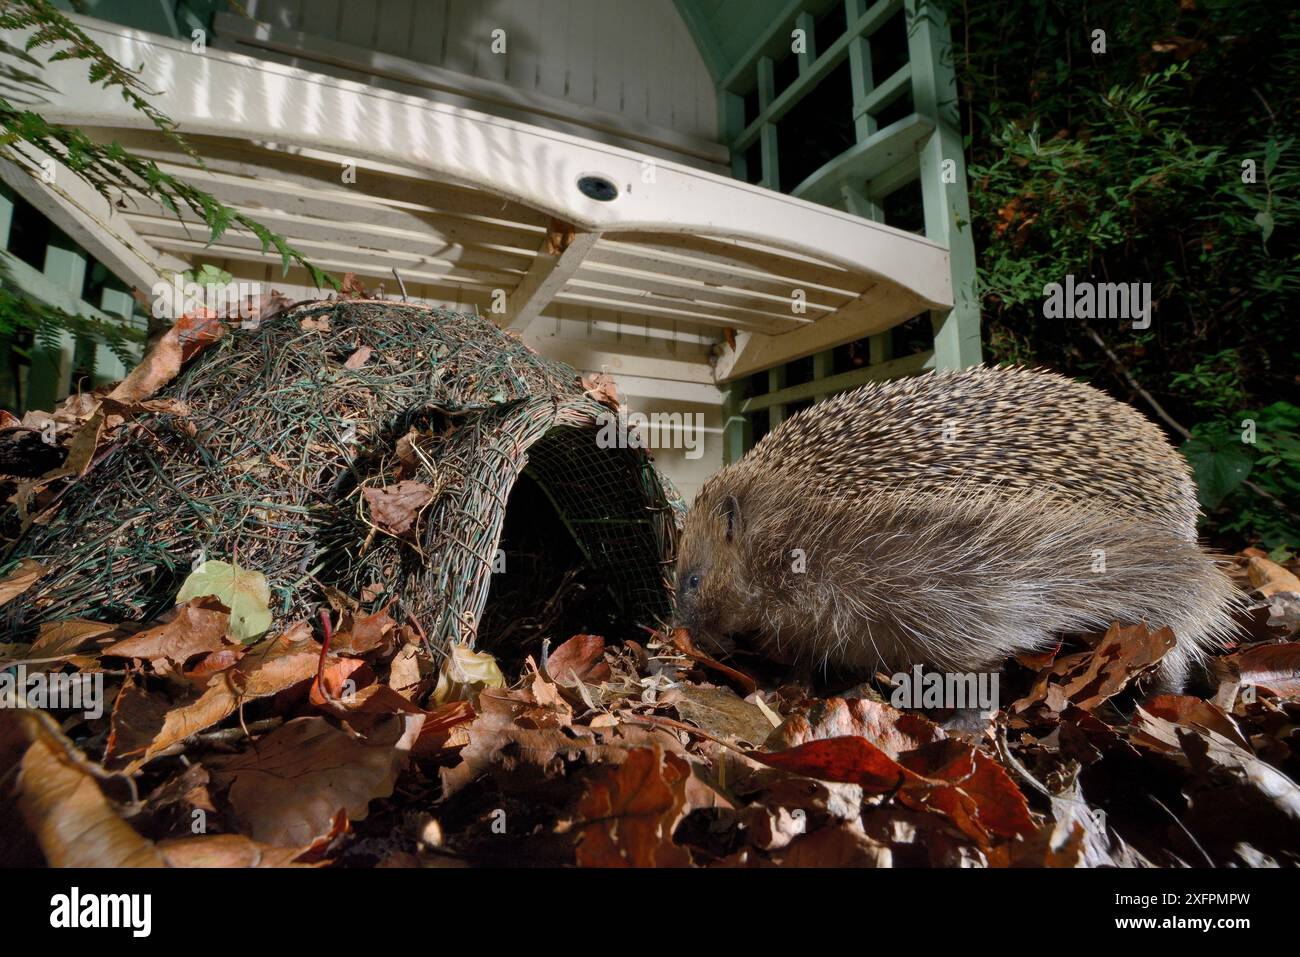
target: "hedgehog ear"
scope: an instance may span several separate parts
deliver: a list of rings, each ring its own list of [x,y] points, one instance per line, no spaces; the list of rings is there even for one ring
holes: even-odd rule
[[[734,495],[728,495],[722,503],[722,515],[725,519],[727,527],[726,538],[728,542],[733,542],[741,530],[741,513],[739,499]]]

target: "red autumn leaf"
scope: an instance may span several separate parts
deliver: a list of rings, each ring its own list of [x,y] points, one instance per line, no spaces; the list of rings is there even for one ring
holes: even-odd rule
[[[900,763],[922,777],[943,782],[950,786],[906,791],[903,802],[942,811],[966,834],[983,844],[987,844],[987,832],[1002,838],[1027,837],[1037,829],[1030,815],[1025,797],[1005,770],[984,752],[959,741],[947,740],[927,745],[901,756]]]
[[[604,658],[605,643],[602,636],[581,634],[572,637],[557,648],[547,659],[547,672],[555,682],[565,685],[581,682],[597,683],[610,677],[610,669]]]
[[[859,736],[843,736],[812,741],[780,752],[747,751],[747,756],[768,766],[820,780],[858,784],[869,794],[890,793],[915,778],[914,774],[866,739]]]

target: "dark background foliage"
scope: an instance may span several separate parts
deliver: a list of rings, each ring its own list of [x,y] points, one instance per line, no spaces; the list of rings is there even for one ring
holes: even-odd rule
[[[1207,516],[1205,533],[1215,545],[1231,548],[1253,543],[1283,554],[1300,548],[1300,410],[1297,406],[1297,342],[1290,314],[1300,280],[1296,243],[1300,86],[1300,11],[1290,4],[1252,0],[1088,0],[1022,0],[994,3],[948,2],[967,150],[988,359],[1046,365],[1096,383],[1161,421],[1193,462]],[[1125,319],[1044,319],[1043,287],[1068,275],[1100,282],[1151,282],[1153,306],[1151,328],[1139,332]],[[1253,160],[1255,183],[1242,182],[1246,160]],[[1105,31],[1105,53],[1095,51],[1096,30]]]

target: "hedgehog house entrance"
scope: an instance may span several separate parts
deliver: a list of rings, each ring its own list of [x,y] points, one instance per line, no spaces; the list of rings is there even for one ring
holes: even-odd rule
[[[528,449],[527,465],[509,490],[502,529],[483,614],[477,632],[477,645],[509,661],[536,653],[543,637],[558,643],[577,633],[598,633],[610,638],[635,635],[638,624],[653,625],[669,613],[662,550],[654,520],[658,477],[647,459],[623,448],[599,449],[594,428],[553,427]]]

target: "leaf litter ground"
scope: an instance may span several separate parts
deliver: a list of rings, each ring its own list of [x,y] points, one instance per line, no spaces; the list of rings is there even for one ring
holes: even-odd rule
[[[895,709],[885,678],[827,697],[759,662],[717,663],[677,631],[614,644],[588,634],[538,648],[516,676],[504,676],[491,654],[458,646],[439,662],[427,656],[418,632],[376,608],[335,595],[333,609],[246,644],[237,639],[229,608],[213,594],[192,594],[161,622],[115,625],[82,621],[46,624],[31,646],[4,646],[7,664],[34,672],[102,676],[109,708],[103,715],[15,708],[0,710],[1,816],[5,864],[404,867],[486,865],[687,866],[1046,866],[1295,865],[1300,859],[1299,733],[1300,645],[1281,637],[1294,592],[1268,590],[1267,573],[1286,583],[1287,570],[1247,554],[1239,571],[1267,572],[1254,624],[1258,639],[1215,661],[1216,694],[1144,696],[1141,686],[1170,641],[1167,633],[1118,626],[1073,648],[1011,664],[1003,674],[1004,705],[992,712]],[[40,572],[22,567],[0,584],[0,600],[14,600]],[[186,590],[202,593],[206,568]]]

